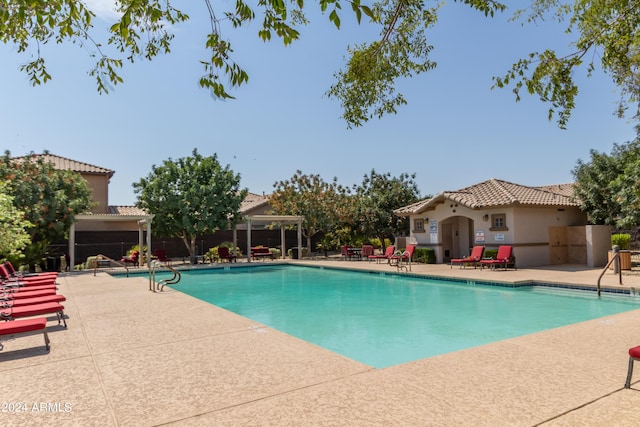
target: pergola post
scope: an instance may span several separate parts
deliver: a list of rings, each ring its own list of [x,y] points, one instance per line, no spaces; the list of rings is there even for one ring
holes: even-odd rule
[[[303,255],[302,248],[302,219],[299,219],[298,222],[297,236],[298,250],[298,259],[302,259],[302,253]]]
[[[281,236],[281,259],[286,259],[286,241],[285,236],[286,238],[285,227],[280,226]]]
[[[251,263],[251,234],[252,222],[251,218],[247,218],[247,262]]]
[[[68,250],[70,267],[69,265],[69,271],[72,272],[74,271],[75,263],[75,222],[71,224],[69,235]]]
[[[281,230],[281,247],[282,257],[284,260],[286,252],[285,229],[287,224],[298,223],[298,252],[301,257],[302,251],[302,222],[305,218],[302,216],[280,215],[252,215],[244,217],[247,222],[247,258],[248,262],[251,262],[251,230],[253,222],[257,222],[269,224],[270,223],[279,223]]]

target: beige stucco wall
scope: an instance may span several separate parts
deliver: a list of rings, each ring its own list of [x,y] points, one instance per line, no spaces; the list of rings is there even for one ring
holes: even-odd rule
[[[419,246],[433,248],[436,253],[437,263],[448,260],[445,256],[448,252],[450,258],[458,258],[468,255],[471,247],[479,243],[490,249],[496,249],[501,245],[514,245],[514,254],[517,258],[517,265],[522,267],[550,265],[549,238],[549,227],[577,226],[586,224],[586,217],[578,208],[534,207],[517,207],[482,209],[475,210],[460,206],[454,202],[448,201],[439,205],[435,209],[411,216],[411,235]],[[506,229],[491,230],[491,214],[506,214]],[[424,219],[424,232],[415,232],[414,227],[414,219]],[[484,235],[484,242],[476,242],[476,236]]]
[[[92,191],[92,197],[94,201],[98,203],[98,205],[92,209],[92,213],[99,214],[107,213],[108,207],[108,189],[109,179],[108,175],[82,174],[81,175],[87,182]]]

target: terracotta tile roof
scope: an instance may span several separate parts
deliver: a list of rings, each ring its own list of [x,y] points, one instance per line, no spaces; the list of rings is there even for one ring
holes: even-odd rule
[[[134,206],[108,206],[108,214],[113,215],[123,215],[127,216],[138,215],[147,215],[147,212],[145,210],[138,208]]]
[[[34,154],[30,156],[32,159],[41,158],[45,161],[53,163],[55,168],[59,170],[71,170],[79,173],[107,175],[110,177],[115,173],[115,171],[101,167],[55,155],[51,154]],[[27,156],[15,158],[18,160]]]
[[[503,206],[580,206],[572,199],[573,189],[573,184],[564,184],[539,187],[530,187],[496,179],[492,179],[454,191],[445,191],[429,199],[425,199],[411,205],[400,208],[395,211],[396,215],[406,216],[423,212],[434,208],[438,205],[447,201],[451,201],[472,209],[478,209]]]
[[[245,198],[242,202],[240,206],[240,213],[243,214],[247,212],[255,209],[263,205],[268,204],[268,196],[260,195],[253,193],[248,192]]]

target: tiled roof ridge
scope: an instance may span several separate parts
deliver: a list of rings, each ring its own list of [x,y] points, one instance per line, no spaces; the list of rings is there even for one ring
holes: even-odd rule
[[[520,202],[517,196],[514,195],[511,191],[506,188],[506,184],[513,186],[528,187],[525,186],[493,178],[490,180],[492,184],[495,184],[496,188],[506,196],[510,203],[518,203]]]
[[[73,168],[73,165],[81,165],[89,169],[93,169],[102,173],[108,174],[111,176],[116,172],[112,170],[101,166],[100,166],[81,161],[76,160],[55,154],[47,153],[37,154],[39,153],[33,153],[22,156],[17,157],[20,158],[41,158],[45,161],[48,161],[56,164],[56,160],[65,162],[69,164],[74,172],[90,172],[79,168]]]

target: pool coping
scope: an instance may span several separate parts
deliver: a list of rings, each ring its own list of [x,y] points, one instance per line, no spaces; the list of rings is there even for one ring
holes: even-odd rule
[[[0,386],[9,391],[3,398],[26,404],[49,404],[46,411],[13,412],[2,418],[10,425],[150,425],[185,426],[214,425],[300,425],[321,426],[467,425],[471,426],[640,425],[640,376],[634,376],[631,389],[623,389],[628,360],[627,349],[640,344],[640,309],[383,369],[367,367],[178,292],[151,293],[148,289],[148,280],[140,276],[123,280],[101,273],[94,277],[88,274],[61,275],[59,292],[66,296],[67,330],[57,326],[52,318],[48,323],[52,350],[46,354],[39,335],[8,340],[0,354]],[[559,283],[594,282],[600,271],[522,271],[492,274],[488,278],[509,281],[527,280],[531,275]],[[488,272],[451,271],[451,275],[485,279]],[[425,273],[447,274],[448,267],[422,267]],[[624,287],[640,287],[640,276],[626,279]],[[337,261],[325,265],[342,267]],[[352,264],[358,270],[369,266]]]

